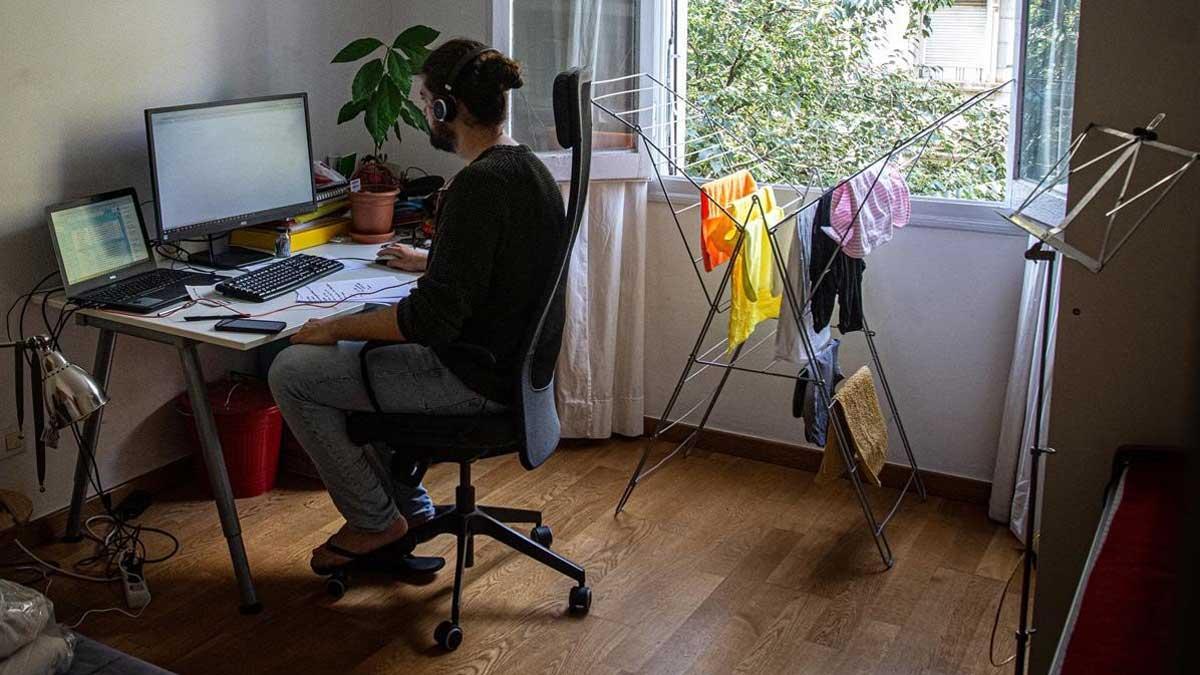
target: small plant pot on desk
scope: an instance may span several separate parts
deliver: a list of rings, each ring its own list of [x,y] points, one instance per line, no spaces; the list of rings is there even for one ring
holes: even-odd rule
[[[388,242],[393,236],[393,218],[394,206],[399,192],[399,188],[383,185],[365,185],[361,191],[350,193],[349,198],[351,206],[352,220],[350,235],[355,242],[368,244]]]

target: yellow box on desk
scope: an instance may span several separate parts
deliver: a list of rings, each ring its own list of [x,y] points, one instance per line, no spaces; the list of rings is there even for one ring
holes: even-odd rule
[[[327,217],[304,224],[303,228],[252,227],[236,230],[231,234],[230,245],[262,251],[281,257],[327,243],[336,237],[345,234],[351,221],[343,217]]]

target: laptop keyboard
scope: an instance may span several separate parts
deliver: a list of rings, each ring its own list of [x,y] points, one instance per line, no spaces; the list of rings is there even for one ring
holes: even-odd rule
[[[83,299],[92,302],[116,304],[126,302],[131,299],[169,286],[181,284],[206,276],[193,272],[163,268],[159,268],[101,288],[85,295]]]

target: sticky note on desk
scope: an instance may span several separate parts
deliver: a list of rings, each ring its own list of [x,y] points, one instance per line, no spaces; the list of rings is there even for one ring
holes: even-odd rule
[[[297,290],[297,301],[317,303],[338,302],[346,300],[360,301],[377,300],[398,300],[407,296],[413,281],[403,282],[395,278],[381,277],[364,279],[314,283]]]

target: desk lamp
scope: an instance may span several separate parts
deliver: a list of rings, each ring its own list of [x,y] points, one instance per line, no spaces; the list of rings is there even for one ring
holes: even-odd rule
[[[1148,218],[1184,175],[1200,158],[1200,152],[1159,142],[1156,129],[1166,116],[1160,112],[1150,123],[1127,132],[1092,123],[1072,141],[1067,150],[1013,212],[1000,215],[1038,240],[1024,253],[1025,260],[1046,262],[1044,311],[1035,329],[1042,336],[1036,387],[1036,403],[1033,444],[1030,448],[1030,469],[1027,514],[1025,518],[1025,548],[1018,626],[1015,675],[1026,673],[1027,646],[1035,630],[1029,624],[1029,610],[1038,506],[1040,462],[1043,455],[1052,455],[1056,450],[1046,446],[1042,430],[1042,415],[1045,403],[1047,351],[1056,263],[1059,254],[1098,275]],[[1112,162],[1057,224],[1048,224],[1033,216],[1033,202],[1072,175],[1094,165],[1101,166],[1106,159]],[[1122,172],[1123,176],[1114,205],[1104,212],[1104,231],[1098,252],[1087,252],[1065,240],[1065,232],[1089,203],[1096,199],[1104,187]],[[1130,196],[1130,186],[1142,152],[1151,150],[1180,162],[1177,166],[1145,188]],[[1069,165],[1087,139],[1104,136],[1116,139],[1119,144],[1074,167]],[[1116,221],[1120,212],[1136,202],[1153,195],[1153,199],[1141,214],[1118,236]]]
[[[24,409],[24,369],[28,351],[34,352],[35,357],[31,361],[30,383],[33,395],[33,409],[37,470],[39,488],[43,493],[46,470],[46,444],[56,448],[59,431],[87,418],[109,402],[108,396],[93,378],[80,367],[69,362],[47,336],[35,336],[21,341],[0,343],[0,348],[13,348],[16,352],[14,361],[18,426],[23,429]]]

